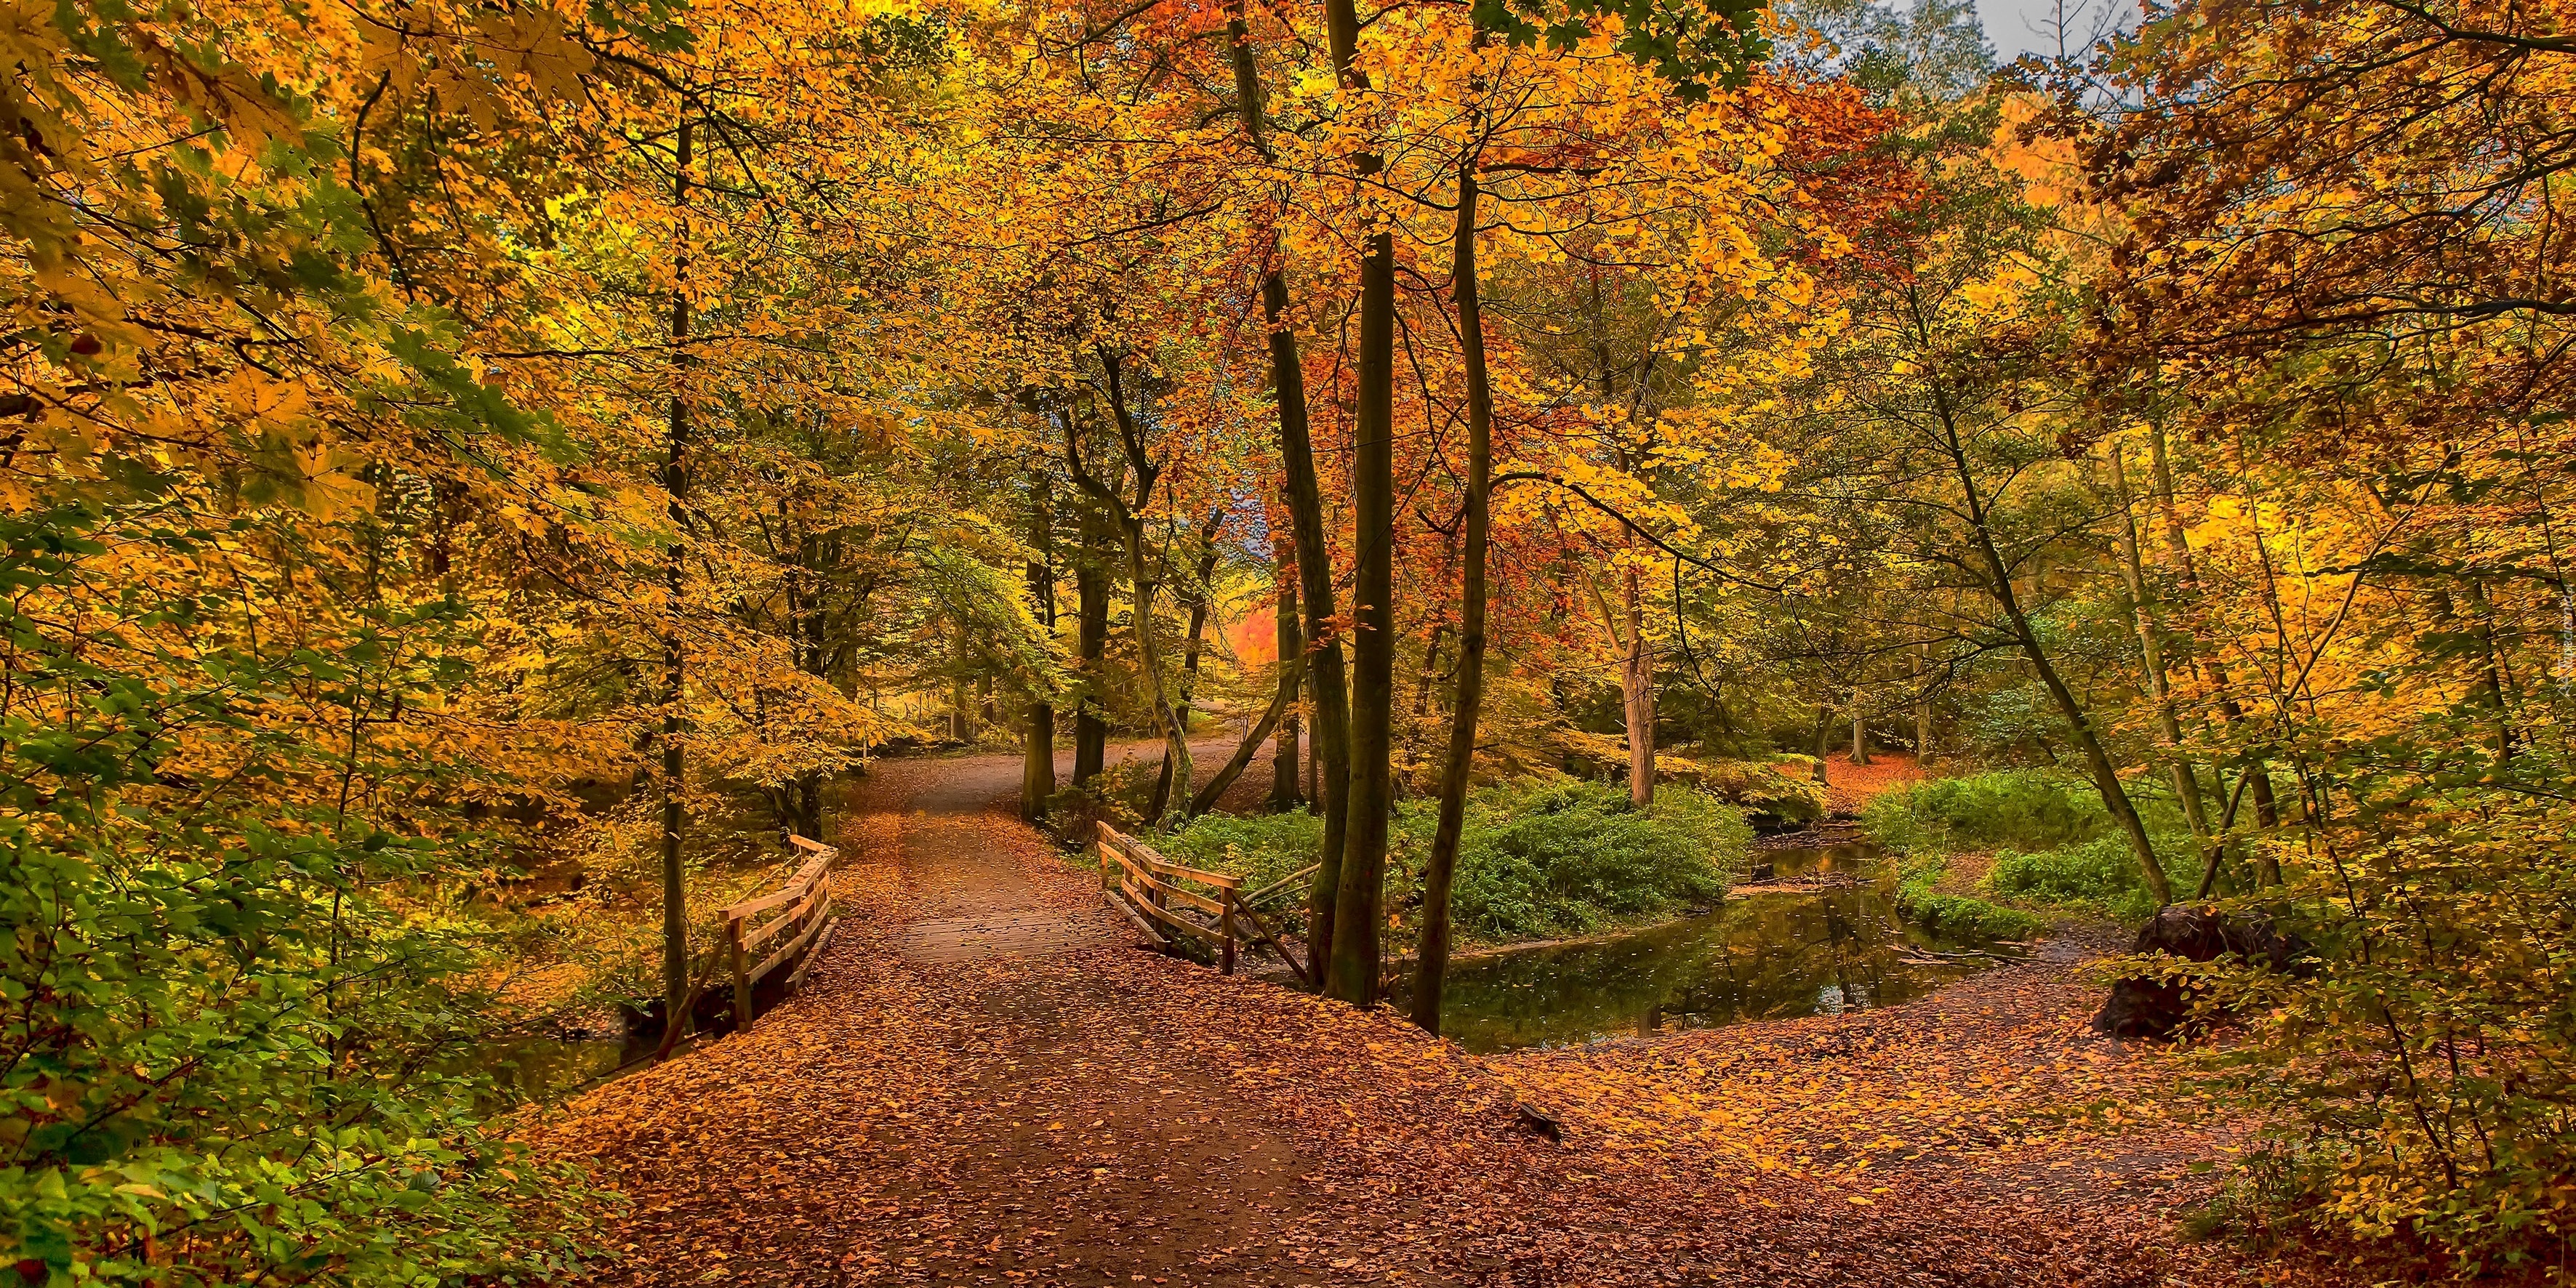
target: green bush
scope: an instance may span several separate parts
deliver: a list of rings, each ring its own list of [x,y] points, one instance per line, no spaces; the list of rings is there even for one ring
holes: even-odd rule
[[[2125,922],[2142,922],[2156,910],[2128,841],[2117,833],[2037,852],[1999,851],[1982,884],[1997,895],[2034,903],[2095,908]],[[2189,854],[2189,836],[2152,835],[2171,884],[2187,895],[2198,874],[2180,870],[2171,860],[2176,849]]]
[[[1647,810],[1634,809],[1622,788],[1561,778],[1531,778],[1475,790],[1469,798],[1453,898],[1453,920],[1461,940],[1500,941],[1579,934],[1717,901],[1747,853],[1752,832],[1740,809],[1691,788],[1666,787]],[[1207,815],[1158,845],[1179,861],[1244,874],[1255,887],[1275,881],[1313,862],[1323,837],[1320,818],[1300,812],[1270,816]],[[1399,805],[1390,830],[1387,901],[1398,919],[1395,938],[1407,940],[1417,928],[1421,877],[1436,827],[1436,801],[1414,800]]]
[[[1936,861],[1907,865],[1900,873],[1896,905],[1900,914],[1932,930],[1955,937],[1988,941],[2028,939],[2045,929],[2045,919],[2033,913],[1971,897],[1936,893],[1934,888],[1946,871],[1946,864]]]
[[[1899,855],[1936,856],[1961,851],[1994,850],[1996,859],[1980,884],[1991,895],[2025,904],[2080,908],[2135,924],[2153,914],[2154,904],[2130,847],[2089,782],[2054,770],[2014,769],[1927,782],[1877,797],[1863,812],[1863,828],[1874,839]],[[2179,810],[2170,799],[2134,783],[2130,793],[2171,884],[2186,892],[2196,883],[2195,846]],[[1928,885],[1920,907],[1931,908]]]
[[[2109,817],[2091,786],[2069,776],[2044,769],[1997,770],[1960,778],[1927,781],[1876,797],[1862,812],[1863,829],[1883,846],[1901,853],[1932,853],[2003,848],[2042,849],[2097,836],[2109,828]]]

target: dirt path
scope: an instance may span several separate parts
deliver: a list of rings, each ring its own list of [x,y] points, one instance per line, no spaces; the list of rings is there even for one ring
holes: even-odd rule
[[[998,1283],[1259,1285],[1405,1278],[1392,1255],[1410,1205],[1386,1202],[1358,1223],[1318,1202],[1328,1182],[1272,1107],[1236,1095],[1233,1060],[1171,1041],[1174,1018],[1223,1005],[1187,995],[1197,969],[1144,953],[1098,903],[1097,886],[1013,816],[1019,763],[1005,756],[886,762],[854,793],[841,819],[848,920],[805,993],[762,1018],[753,1032],[600,1090],[578,1107],[578,1121],[636,1205],[615,1283]]]
[[[2160,1055],[2110,1046],[2082,1031],[2099,989],[2057,958],[1993,971],[1911,1006],[1480,1059],[1399,1021],[1139,951],[1099,903],[1096,879],[1011,816],[1018,761],[993,755],[884,762],[840,814],[842,929],[804,991],[740,1034],[585,1096],[540,1142],[589,1159],[633,1204],[604,1229],[601,1284],[1261,1285],[1888,1284],[1997,1288],[2052,1284],[2139,1288],[2246,1282],[2250,1269],[2223,1246],[2177,1244],[2174,1211],[2207,1188],[2178,1174],[2216,1142],[2148,1108],[2173,1069]],[[1524,1099],[1550,1108],[1569,1125],[1562,1143],[1531,1134],[1516,1108]]]

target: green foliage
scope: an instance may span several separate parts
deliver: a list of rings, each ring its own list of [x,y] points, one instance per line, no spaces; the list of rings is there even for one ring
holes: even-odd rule
[[[1931,780],[1879,795],[1862,812],[1862,828],[1883,846],[1900,853],[1938,853],[2002,848],[2047,848],[2100,834],[2108,818],[2090,787],[2064,775],[2040,769],[1992,771],[1959,778]]]
[[[2125,923],[2138,924],[2155,914],[2155,906],[2128,841],[2115,833],[2036,852],[1998,851],[1982,885],[1999,896],[2035,903],[2097,909]],[[2173,857],[2191,852],[2188,833],[2150,833],[2168,877],[2186,895],[2199,876]]]
[[[1877,797],[1863,810],[1863,828],[1883,845],[1900,854],[1935,856],[1963,851],[1992,850],[1996,857],[1980,885],[1990,894],[2022,903],[2085,909],[2129,923],[2143,922],[2156,909],[2126,838],[2117,831],[2093,787],[2079,779],[2051,770],[2013,769],[1922,783]],[[2195,847],[2175,805],[2132,784],[2132,797],[2172,883],[2187,891],[2199,877],[2190,860]]]
[[[1960,938],[1990,941],[2027,939],[2043,931],[2047,923],[2043,917],[2021,909],[2003,906],[1969,896],[1937,893],[1935,887],[1946,872],[1946,863],[1936,859],[1908,863],[1901,869],[1896,900],[1899,913],[1931,930]]]
[[[0,731],[0,1041],[8,1166],[0,1169],[0,1235],[29,1281],[71,1282],[432,1284],[476,1273],[545,1273],[572,1265],[571,1206],[590,1196],[571,1171],[525,1160],[473,1107],[483,1079],[436,1073],[477,1038],[473,994],[458,981],[480,959],[474,930],[398,894],[434,890],[442,872],[471,859],[471,837],[384,823],[367,802],[401,800],[419,815],[465,773],[425,742],[311,741],[307,717],[336,710],[348,730],[428,702],[464,665],[448,648],[456,605],[378,606],[326,651],[262,640],[253,603],[214,572],[224,550],[283,536],[242,519],[216,531],[177,528],[160,512],[74,506],[0,519],[0,614],[12,644]],[[185,1229],[184,1249],[147,1264],[145,1238]]]
[[[1665,787],[1648,810],[1635,810],[1622,788],[1570,779],[1535,777],[1478,789],[1469,798],[1459,857],[1453,916],[1461,940],[1497,941],[1577,935],[1714,902],[1726,894],[1726,874],[1741,865],[1752,835],[1740,809],[1685,787]],[[1161,844],[1174,858],[1244,873],[1257,885],[1278,879],[1314,861],[1323,834],[1319,818],[1302,813],[1254,817],[1206,816]],[[1418,910],[1421,874],[1436,826],[1436,801],[1416,800],[1399,805],[1390,830],[1388,907]],[[1408,911],[1396,937],[1407,938],[1419,914]]]

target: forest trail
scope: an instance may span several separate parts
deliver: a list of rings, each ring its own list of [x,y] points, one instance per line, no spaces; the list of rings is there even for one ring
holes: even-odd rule
[[[1099,902],[1096,875],[1014,817],[1018,759],[981,755],[881,762],[840,814],[842,929],[804,991],[738,1034],[589,1094],[548,1131],[555,1152],[582,1156],[634,1200],[603,1242],[620,1255],[595,1281],[623,1285],[1182,1285],[1823,1283],[2008,1286],[2230,1284],[2242,1268],[2220,1249],[2172,1243],[2172,1206],[2198,1189],[2179,1174],[2219,1142],[2173,1120],[2106,1125],[2045,1107],[2126,1102],[2170,1070],[2082,1031],[2099,991],[2073,971],[2082,944],[1969,980],[1910,1006],[1483,1059],[1423,1035],[1386,1010],[1367,1013],[1141,951]],[[1561,1145],[1525,1131],[1515,1106],[1543,1104],[1569,1124]]]
[[[1017,757],[975,756],[881,762],[841,814],[845,926],[804,994],[762,1017],[754,1031],[600,1090],[576,1109],[635,1202],[609,1282],[644,1284],[1006,1283],[1255,1285],[1383,1280],[1369,1256],[1405,1211],[1387,1204],[1358,1224],[1316,1202],[1323,1179],[1270,1108],[1235,1094],[1232,1062],[1170,1042],[1172,1026],[1202,1017],[1184,989],[1194,968],[1138,952],[1131,931],[1101,908],[1095,883],[1016,817]],[[1113,749],[1113,758],[1152,754],[1147,745]]]

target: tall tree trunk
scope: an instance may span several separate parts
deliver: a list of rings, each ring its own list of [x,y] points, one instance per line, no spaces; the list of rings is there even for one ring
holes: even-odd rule
[[[1655,697],[1653,687],[1652,654],[1642,632],[1642,573],[1631,563],[1623,576],[1623,610],[1626,638],[1620,673],[1626,738],[1629,754],[1631,804],[1641,808],[1652,803],[1655,782],[1654,751]]]
[[[682,621],[687,522],[689,421],[685,390],[690,322],[687,288],[690,226],[687,203],[693,136],[693,104],[685,102],[677,134],[673,205],[678,213],[670,321],[672,383],[664,479],[673,534],[666,552],[665,576],[667,604],[663,635],[665,708],[660,732],[662,789],[661,854],[665,1047],[689,1018],[688,923],[682,841],[687,822],[684,773],[685,667]]]
[[[1391,799],[1392,712],[1395,627],[1392,600],[1393,501],[1392,410],[1395,270],[1391,230],[1368,234],[1360,271],[1352,487],[1354,516],[1353,665],[1349,713],[1349,786],[1334,938],[1324,992],[1365,1009],[1376,1004],[1381,964],[1383,885]],[[1353,66],[1359,28],[1354,0],[1326,0],[1329,45],[1339,81],[1364,91],[1368,82]],[[1380,156],[1364,152],[1353,160],[1357,178],[1363,186],[1383,167]]]
[[[1050,473],[1039,464],[1030,469],[1031,511],[1031,553],[1025,573],[1033,610],[1052,640],[1055,623],[1054,576],[1051,557],[1053,522]],[[1032,823],[1039,821],[1056,789],[1054,753],[1054,708],[1048,701],[1032,693],[1028,708],[1021,804],[1022,819]]]
[[[1333,627],[1335,604],[1331,557],[1313,451],[1301,356],[1291,320],[1282,249],[1272,232],[1266,249],[1270,263],[1262,278],[1262,299],[1279,420],[1281,452],[1304,614],[1314,762],[1308,797],[1317,803],[1325,822],[1323,842],[1309,899],[1309,960],[1320,965],[1331,951],[1346,841],[1350,711],[1341,643]],[[1274,156],[1266,140],[1265,114],[1242,0],[1232,0],[1228,25],[1240,123],[1254,150],[1266,160]],[[1356,15],[1349,20],[1355,41]]]
[[[1217,558],[1217,537],[1223,518],[1222,510],[1212,514],[1203,536],[1192,601],[1176,712],[1185,740],[1192,713],[1194,693],[1200,669],[1205,630],[1209,615],[1209,585]],[[1161,763],[1149,815],[1159,819],[1164,813],[1173,787],[1174,763],[1167,753]],[[1183,792],[1187,798],[1190,789],[1185,782]]]
[[[1075,577],[1077,597],[1077,666],[1081,677],[1075,713],[1073,787],[1088,792],[1104,766],[1107,729],[1100,698],[1106,686],[1105,657],[1108,632],[1109,580],[1104,568],[1108,535],[1099,503],[1087,499],[1080,509]],[[1068,433],[1072,422],[1067,415]]]
[[[1277,571],[1275,628],[1279,669],[1278,684],[1285,705],[1274,743],[1270,805],[1282,813],[1300,805],[1300,726],[1295,706],[1302,686],[1304,649],[1299,620],[1294,547],[1282,529],[1273,529],[1273,553]]]
[[[1164,738],[1174,780],[1186,783],[1195,779],[1185,729],[1165,687],[1162,650],[1153,625],[1154,601],[1161,585],[1148,560],[1144,510],[1150,502],[1159,471],[1146,451],[1145,440],[1126,403],[1120,355],[1105,350],[1100,354],[1114,423],[1130,469],[1135,472],[1137,496],[1133,504],[1083,471],[1077,444],[1068,433],[1067,454],[1078,484],[1109,506],[1126,548],[1138,650],[1157,728]],[[1157,812],[1156,827],[1175,825],[1181,821],[1180,811]]]
[[[1914,753],[1918,767],[1928,763],[1932,749],[1932,705],[1930,693],[1929,641],[1917,643],[1912,659],[1914,738]]]
[[[2152,586],[2145,577],[2132,495],[2126,478],[2123,450],[2115,439],[2110,445],[2114,498],[2121,512],[2115,532],[2124,586],[2132,606],[2135,632],[2141,645],[2144,679],[2155,713],[2159,741],[2168,761],[2168,773],[2206,866],[2216,866],[2225,839],[2213,834],[2195,771],[2182,746],[2182,730],[2163,651],[2162,631]]]
[[[1867,714],[1862,688],[1856,684],[1854,688],[1851,733],[1851,759],[1855,766],[1869,766]]]
[[[2085,711],[2052,663],[2021,607],[2010,572],[1994,540],[1984,498],[1967,459],[1946,386],[1936,379],[1932,386],[1945,449],[1961,488],[1974,543],[1985,570],[1986,590],[2001,609],[2014,638],[2063,717],[2101,797],[2132,849],[2142,876],[2160,908],[2172,902],[2171,885],[2158,862],[2140,819]]]
[[[1462,158],[1452,276],[1465,368],[1468,415],[1468,474],[1466,483],[1459,644],[1448,751],[1440,783],[1437,823],[1424,874],[1424,910],[1411,1018],[1426,1031],[1438,1034],[1451,939],[1454,875],[1463,829],[1464,802],[1471,781],[1481,701],[1486,634],[1492,399],[1485,358],[1476,257],[1479,186],[1472,153]]]

